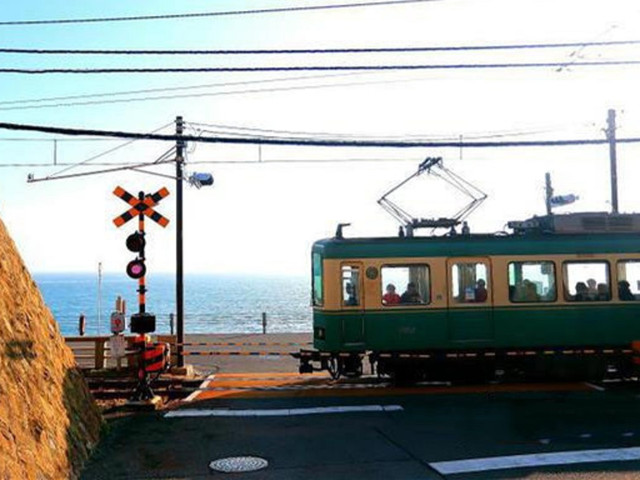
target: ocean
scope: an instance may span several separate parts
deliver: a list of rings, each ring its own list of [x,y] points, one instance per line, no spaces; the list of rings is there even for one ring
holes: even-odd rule
[[[267,313],[267,332],[306,332],[312,330],[309,278],[303,277],[226,275],[185,275],[185,333],[262,333],[262,311]],[[127,316],[137,311],[137,282],[122,274],[107,273],[102,276],[102,298],[101,319],[98,318],[98,283],[97,274],[72,273],[73,274],[41,273],[33,276],[64,335],[78,335],[78,317],[83,312],[86,317],[86,335],[109,334],[109,319],[118,295],[127,301]],[[157,333],[170,333],[170,313],[175,311],[175,280],[173,274],[149,274],[147,278],[147,311],[157,315]]]

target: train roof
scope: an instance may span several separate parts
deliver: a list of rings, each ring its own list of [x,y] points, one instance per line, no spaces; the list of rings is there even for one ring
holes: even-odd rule
[[[447,256],[522,255],[567,254],[640,253],[640,232],[627,233],[573,234],[531,234],[527,235],[485,234],[458,235],[454,236],[357,238],[330,238],[317,241],[313,246],[313,252],[320,253],[326,258],[363,258]]]

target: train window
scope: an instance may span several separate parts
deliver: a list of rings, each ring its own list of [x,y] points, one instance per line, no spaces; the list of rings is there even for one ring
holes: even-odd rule
[[[358,266],[342,266],[342,301],[344,306],[360,306],[360,284],[359,280],[360,276],[360,272]]]
[[[509,297],[510,301],[515,303],[538,302],[552,302],[556,300],[555,266],[553,262],[545,261],[541,262],[511,262],[508,267],[509,281]]]
[[[635,301],[640,300],[640,261],[621,261],[617,263],[618,271],[618,298],[623,301]]]
[[[606,301],[611,299],[611,294],[609,268],[608,262],[604,261],[591,261],[589,262],[564,262],[564,271],[565,299],[568,301]]]
[[[452,296],[453,300],[459,303],[483,303],[487,301],[489,287],[487,266],[483,263],[477,263],[457,263],[452,266]]]
[[[426,304],[430,303],[430,274],[428,265],[391,265],[381,267],[381,276],[382,302],[383,306],[400,306],[422,304]]]
[[[323,303],[323,281],[322,260],[322,256],[318,253],[314,253],[312,260],[312,301],[313,305],[317,306],[321,306]]]

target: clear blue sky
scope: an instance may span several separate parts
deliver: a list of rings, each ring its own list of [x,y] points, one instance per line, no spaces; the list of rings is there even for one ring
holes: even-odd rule
[[[374,202],[382,192],[412,171],[424,156],[442,154],[449,166],[488,192],[491,197],[471,220],[474,230],[499,231],[507,220],[542,212],[543,172],[552,171],[559,193],[578,192],[583,200],[575,208],[594,210],[608,208],[607,148],[464,151],[461,159],[458,151],[398,151],[264,148],[264,158],[389,158],[414,162],[324,165],[201,166],[216,175],[215,189],[187,191],[186,232],[187,272],[306,273],[310,243],[332,233],[336,222],[351,221],[353,234],[394,234],[397,226]],[[620,109],[621,135],[640,135],[640,102],[637,95],[640,67],[631,68],[548,70],[400,73],[359,76],[360,80],[391,80],[395,83],[115,104],[20,110],[0,110],[1,121],[111,129],[150,131],[182,115],[189,121],[268,128],[379,136],[483,134],[508,131],[549,130],[535,137],[601,136],[607,108]],[[0,27],[0,43],[3,47],[176,49],[203,48],[267,48],[441,45],[630,39],[637,38],[640,15],[637,2],[622,0],[608,2],[509,0],[443,0],[419,5],[306,13],[58,26]],[[30,268],[37,271],[90,271],[101,260],[107,270],[121,271],[130,255],[123,246],[127,231],[119,231],[109,222],[125,205],[110,194],[117,183],[131,190],[159,188],[169,181],[129,172],[93,178],[26,185],[25,178],[29,170],[40,176],[57,171],[51,168],[0,169],[0,216],[8,224]],[[168,75],[0,76],[0,101],[273,78],[275,74]],[[126,2],[40,0],[4,3],[0,13],[1,20],[140,15],[268,7],[291,5],[291,1],[148,1]],[[2,65],[29,68],[52,66],[125,66],[309,64],[322,61],[308,57],[276,59],[205,58],[39,57],[1,55]],[[573,49],[540,53],[368,57],[365,62],[536,61],[571,61]],[[52,161],[52,143],[3,142],[6,137],[41,138],[45,135],[0,132],[0,163]],[[640,199],[633,159],[639,152],[633,147],[620,148],[621,208],[631,211]],[[447,214],[451,199],[427,182],[404,199],[422,216]],[[150,268],[165,272],[173,269],[173,228],[151,232]],[[196,146],[189,160],[256,160],[257,147]],[[116,144],[112,142],[61,142],[58,147],[58,161],[77,162]],[[153,160],[167,145],[137,144],[104,159],[115,162]],[[638,58],[639,48],[607,50],[591,48],[578,53],[583,59]],[[171,196],[158,210],[175,218]],[[333,3],[329,1],[294,2],[298,4]],[[337,57],[332,63],[354,61]]]

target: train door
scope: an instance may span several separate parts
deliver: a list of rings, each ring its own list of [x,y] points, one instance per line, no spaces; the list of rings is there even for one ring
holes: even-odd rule
[[[448,321],[450,341],[461,346],[478,344],[478,346],[491,342],[494,338],[493,309],[493,285],[491,273],[491,264],[489,258],[473,257],[451,258],[447,260],[448,293]]]
[[[341,268],[342,312],[342,342],[344,346],[351,347],[364,346],[364,295],[363,280],[362,276],[363,272],[362,264],[358,262],[350,262],[342,264]]]

